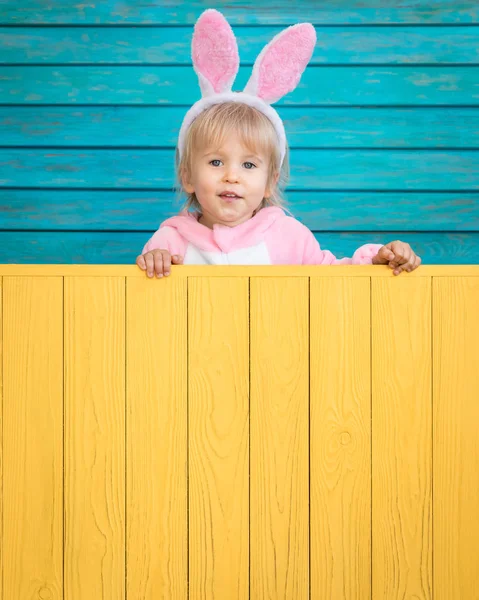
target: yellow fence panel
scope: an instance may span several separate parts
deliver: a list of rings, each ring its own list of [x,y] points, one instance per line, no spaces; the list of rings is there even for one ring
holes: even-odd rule
[[[432,596],[432,436],[431,278],[425,277],[420,279],[372,280],[371,312],[372,350],[372,598],[414,598],[429,600]]]
[[[187,446],[187,279],[174,277],[165,285],[160,281],[153,282],[144,278],[126,277],[127,322],[126,335],[126,380],[127,496],[126,500],[127,520],[127,599],[156,600],[162,598],[186,599],[188,582]]]
[[[278,598],[301,600],[309,598],[309,449],[308,423],[309,419],[309,298],[308,279],[270,278],[251,278],[251,364],[251,438],[250,442],[251,500],[250,534],[251,538],[250,575],[251,598]]]
[[[472,599],[479,597],[479,552],[478,548],[479,532],[479,277],[446,277],[434,279],[433,290],[434,342],[433,346],[434,368],[434,432],[433,436],[434,476],[433,510],[434,520],[434,550],[435,600]]]
[[[479,435],[479,266],[426,266],[396,277],[384,266],[287,267],[173,267],[170,278],[150,279],[134,265],[0,265],[0,600],[263,600],[366,600],[408,598],[419,600],[476,600],[479,587]]]
[[[249,597],[249,432],[248,424],[249,406],[249,299],[248,278],[193,278],[188,280],[188,314],[189,392],[188,396],[189,442],[189,554],[190,598],[245,599]]]
[[[371,527],[371,431],[370,346],[370,277],[350,278],[312,277],[310,281],[310,484],[311,491],[310,522],[311,556],[311,599],[370,599]]]
[[[63,595],[63,281],[61,277],[3,277],[3,458],[3,600],[39,598],[61,600]]]
[[[121,277],[66,277],[64,284],[65,303],[64,310],[65,361],[65,448],[64,452],[65,472],[65,503],[64,594],[65,600],[93,599],[118,600],[125,599],[125,279]]]

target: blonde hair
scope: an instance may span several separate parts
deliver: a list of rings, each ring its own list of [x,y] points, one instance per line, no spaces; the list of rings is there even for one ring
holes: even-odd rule
[[[246,104],[231,101],[211,106],[205,110],[193,121],[186,135],[183,155],[180,161],[178,149],[176,151],[176,174],[177,178],[176,187],[179,195],[187,193],[187,200],[182,209],[193,208],[201,212],[201,207],[194,193],[188,194],[182,187],[182,173],[192,171],[194,152],[201,148],[209,146],[217,147],[221,145],[231,131],[239,134],[241,142],[254,152],[260,152],[269,158],[267,187],[271,190],[270,196],[265,197],[255,212],[267,206],[278,206],[286,210],[286,202],[283,196],[282,192],[289,179],[289,152],[287,147],[283,163],[280,168],[280,154],[277,134],[271,121],[260,111]],[[279,180],[275,183],[275,176],[279,172]]]

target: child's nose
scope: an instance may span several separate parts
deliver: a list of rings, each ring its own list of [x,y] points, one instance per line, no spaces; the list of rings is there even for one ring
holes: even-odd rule
[[[233,166],[229,166],[225,171],[225,176],[224,174],[225,181],[232,182],[233,182],[237,181],[239,176],[238,174],[238,170],[237,168]]]

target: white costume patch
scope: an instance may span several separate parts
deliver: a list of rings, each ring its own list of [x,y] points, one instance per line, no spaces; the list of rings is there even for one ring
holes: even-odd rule
[[[255,246],[244,248],[227,253],[219,252],[213,252],[200,249],[189,243],[184,258],[183,264],[193,264],[198,265],[202,264],[217,265],[268,265],[272,264],[265,242],[262,242]]]

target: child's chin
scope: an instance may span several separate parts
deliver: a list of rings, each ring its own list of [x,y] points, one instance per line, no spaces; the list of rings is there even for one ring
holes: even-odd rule
[[[225,206],[227,207],[223,207],[221,211],[219,211],[222,217],[226,219],[226,218],[235,219],[242,218],[240,217],[245,216],[245,212],[244,210],[240,210],[239,207],[235,206]]]
[[[232,209],[230,210],[224,210],[219,213],[217,217],[226,223],[236,224],[237,221],[243,222],[252,217],[252,213],[243,210],[241,211]]]

